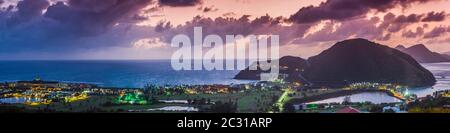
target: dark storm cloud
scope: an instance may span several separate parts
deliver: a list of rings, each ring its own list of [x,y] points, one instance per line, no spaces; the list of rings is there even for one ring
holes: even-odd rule
[[[388,10],[399,6],[403,7],[407,7],[414,3],[422,3],[432,1],[437,1],[435,0],[327,0],[326,2],[322,2],[319,6],[310,6],[301,8],[299,11],[292,15],[291,14],[290,20],[297,23],[311,23],[323,20],[344,20],[363,16],[372,10],[378,11],[380,12],[384,12]]]
[[[195,6],[201,4],[202,4],[203,0],[158,0],[160,5],[163,6],[178,7]]]
[[[126,17],[130,17],[128,19],[136,20],[136,12],[144,7],[152,1],[150,0],[107,0],[109,1],[101,0],[68,0],[69,5],[65,5],[64,3],[60,2],[56,4],[49,7],[45,15],[47,17],[56,20],[67,27],[69,27],[75,34],[84,35],[96,35],[104,32],[108,30],[112,26]]]
[[[33,18],[42,15],[42,11],[48,7],[50,3],[46,0],[24,0],[18,2],[16,8],[17,8],[17,12],[13,15],[11,17],[8,22],[9,27],[10,26],[15,25],[21,23],[25,21],[28,21]]]
[[[422,21],[424,22],[428,22],[443,21],[445,20],[447,16],[446,12],[442,11],[443,12],[436,12],[432,11],[434,12],[429,12],[426,16]]]
[[[132,25],[134,21],[139,22],[142,18],[135,17],[139,10],[143,8],[151,2],[151,0],[68,0],[66,4],[62,2],[58,2],[50,6],[48,0],[21,0],[15,7],[16,10],[6,10],[0,11],[0,40],[0,44],[9,50],[2,49],[1,51],[7,52],[30,51],[53,51],[61,52],[74,51],[78,49],[96,49],[104,47],[124,46],[131,43],[123,41],[129,41],[134,39],[126,34],[135,34],[128,31],[132,30],[136,30]],[[143,37],[136,34],[135,37]],[[135,33],[142,33],[140,30]],[[46,11],[43,15],[44,9]]]

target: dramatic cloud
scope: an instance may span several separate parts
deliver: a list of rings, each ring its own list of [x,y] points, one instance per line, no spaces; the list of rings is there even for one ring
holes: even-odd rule
[[[250,20],[248,15],[235,19],[236,18],[220,17],[215,19],[199,17],[194,18],[194,20],[188,22],[184,25],[173,28],[174,27],[167,23],[160,23],[155,29],[159,32],[164,32],[166,36],[163,40],[167,42],[176,34],[187,34],[192,36],[193,27],[198,26],[203,27],[203,34],[216,34],[223,36],[226,34],[240,34],[244,35],[253,34],[273,34],[280,35],[282,44],[292,43],[293,44],[310,44],[320,42],[326,42],[342,40],[352,38],[365,38],[370,40],[387,41],[394,37],[396,32],[403,31],[400,36],[407,38],[412,38],[424,36],[425,32],[424,29],[429,25],[425,24],[421,25],[414,31],[407,28],[408,26],[424,22],[437,21],[444,21],[441,19],[429,19],[433,16],[440,16],[441,13],[432,12],[422,14],[396,15],[392,13],[388,13],[381,19],[377,17],[368,18],[360,17],[344,21],[337,21],[331,20],[325,23],[319,30],[305,35],[312,26],[317,26],[318,23],[311,23],[303,24],[295,23],[289,26],[285,26],[281,25],[287,20],[281,17],[273,18],[267,15],[259,17],[254,20]],[[404,4],[400,4],[401,6],[405,6]]]
[[[152,1],[150,0],[107,0],[109,1],[101,0],[68,0],[69,5],[65,5],[64,3],[60,2],[56,4],[49,7],[45,15],[47,17],[56,20],[66,27],[70,27],[73,31],[81,35],[94,35],[102,33],[119,21],[124,19],[124,17],[134,18],[136,21],[136,12],[144,7]]]
[[[420,22],[422,15],[411,14],[407,16],[403,15],[397,16],[392,13],[389,13],[385,15],[383,21],[380,26],[380,28],[385,29],[389,32],[394,33],[399,31],[405,28],[405,27],[414,23]]]
[[[439,37],[447,33],[448,32],[450,32],[450,26],[444,27],[446,26],[438,26],[440,27],[436,27],[432,30],[424,35],[424,38],[434,38]]]
[[[397,23],[413,23],[420,22],[420,21],[423,16],[421,15],[413,14],[411,14],[407,16],[403,15],[401,15],[396,18],[394,22]]]
[[[152,38],[148,39],[142,39],[135,42],[134,43],[134,47],[139,48],[149,49],[160,48],[164,48],[166,47],[166,43],[161,42],[159,39],[160,38]]]
[[[401,15],[397,16],[392,13],[388,13],[384,16],[383,21],[380,26],[380,28],[385,29],[390,32],[395,33],[400,31],[410,25],[422,22],[439,22],[444,21],[446,16],[444,12],[438,13],[432,12],[428,12],[430,13],[420,14]]]
[[[159,0],[159,4],[163,6],[178,7],[195,6],[201,4],[202,4],[203,1],[201,0]]]
[[[47,0],[24,0],[17,3],[16,10],[5,10],[0,12],[0,43],[4,46],[8,47],[8,51],[0,50],[5,52],[12,51],[25,51],[29,50],[38,51],[42,50],[63,52],[68,51],[74,51],[78,49],[110,47],[131,44],[124,41],[131,41],[138,37],[143,37],[137,33],[145,33],[143,29],[135,30],[132,25],[126,23],[137,20],[135,16],[141,8],[143,8],[152,1],[150,0],[68,0],[66,4],[60,1],[51,6]],[[133,34],[133,37],[127,36]],[[133,30],[133,33],[128,31]]]
[[[415,38],[423,35],[424,33],[424,28],[420,27],[417,27],[415,32],[411,31],[413,30],[409,30],[407,31],[402,33],[402,37],[411,38]]]
[[[172,27],[172,26],[170,22],[164,23],[166,22],[162,22],[158,23],[155,27],[155,31],[158,32],[163,32],[171,29]]]
[[[183,25],[172,28],[171,29],[169,25],[161,23],[155,28],[159,32],[163,32],[165,36],[163,36],[163,41],[169,42],[174,35],[181,34],[185,34],[193,38],[193,31],[194,27],[203,27],[203,36],[214,34],[218,35],[224,38],[227,35],[241,35],[246,36],[250,34],[259,35],[279,35],[280,37],[281,44],[285,44],[291,41],[296,38],[303,36],[304,34],[311,25],[300,25],[296,24],[291,26],[283,26],[281,22],[285,21],[282,17],[278,17],[274,18],[267,15],[265,16],[258,17],[254,20],[250,20],[248,15],[245,15],[239,18],[235,18],[219,17],[214,19],[197,16],[192,20]]]
[[[290,20],[297,23],[311,23],[323,20],[344,20],[363,16],[372,10],[378,11],[380,12],[384,12],[388,10],[399,6],[404,7],[410,6],[413,3],[422,3],[430,1],[436,1],[434,0],[362,0],[327,0],[326,2],[322,2],[319,6],[312,6],[304,7],[290,17]]]
[[[334,21],[326,23],[324,27],[320,30],[295,41],[295,43],[305,44],[319,42],[324,42],[331,41],[342,40],[350,38],[365,38],[371,40],[386,40],[390,39],[391,35],[387,34],[383,36],[383,30],[375,25],[381,21],[378,17],[374,17],[369,19],[356,19],[348,21],[344,21],[340,23]]]
[[[213,7],[215,6],[211,6],[207,7],[209,6],[203,7],[204,6],[200,7],[197,9],[205,13],[208,12],[214,12],[219,10],[220,9]]]
[[[50,3],[46,0],[22,0],[24,1],[19,1],[16,8],[17,8],[17,10],[16,14],[13,15],[8,22],[9,27],[10,26],[15,25],[21,23],[25,21],[28,21],[33,18],[38,16],[42,15],[42,11],[48,7]]]
[[[436,12],[432,11],[431,13],[430,11],[422,21],[425,22],[443,21],[446,19],[447,15],[444,11],[440,12]]]

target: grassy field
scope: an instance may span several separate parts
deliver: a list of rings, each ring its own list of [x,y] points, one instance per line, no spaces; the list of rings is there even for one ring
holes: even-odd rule
[[[241,112],[265,112],[269,111],[278,98],[283,93],[280,91],[266,91],[262,92],[253,92],[249,94],[245,95],[244,95],[239,99],[238,100],[238,111]]]
[[[162,96],[158,96],[157,99],[160,100],[176,100],[199,99],[209,99],[213,102],[215,102],[219,101],[226,102],[231,101],[236,102],[237,100],[238,112],[244,113],[251,112],[267,112],[276,101],[278,98],[282,93],[281,91],[277,90],[253,90],[249,91],[236,93],[222,94],[200,94],[192,95],[184,94],[180,95]]]

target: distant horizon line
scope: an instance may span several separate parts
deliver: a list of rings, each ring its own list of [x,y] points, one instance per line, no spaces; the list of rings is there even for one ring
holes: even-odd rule
[[[169,61],[172,59],[0,59],[0,61]],[[249,59],[236,59],[239,60],[251,60]],[[195,60],[203,60],[201,59],[192,59]]]
[[[0,61],[103,61],[101,60],[106,61],[110,61],[108,60],[115,61],[119,61],[123,60],[121,61],[132,60],[171,60],[169,59],[0,59]]]

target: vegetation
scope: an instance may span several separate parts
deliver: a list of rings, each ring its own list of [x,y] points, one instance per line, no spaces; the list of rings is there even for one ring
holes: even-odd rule
[[[409,108],[408,112],[413,113],[450,113],[450,110],[447,106],[447,108],[443,107],[446,106],[450,105],[450,98],[446,97],[440,97],[434,98],[430,96],[428,96],[428,97],[422,100],[410,103],[409,105],[410,109]]]

